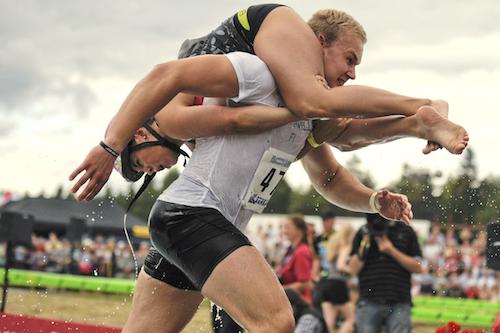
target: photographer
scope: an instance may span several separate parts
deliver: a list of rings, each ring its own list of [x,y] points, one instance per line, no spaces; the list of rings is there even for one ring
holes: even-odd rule
[[[418,257],[422,256],[415,231],[411,227],[400,222],[386,220],[378,214],[367,214],[367,224],[361,227],[355,236],[352,248],[350,266],[351,273],[358,276],[360,293],[356,308],[356,333],[373,333],[381,331],[381,327],[385,324],[388,333],[411,332],[412,327],[411,318],[411,273],[421,273],[421,265]]]

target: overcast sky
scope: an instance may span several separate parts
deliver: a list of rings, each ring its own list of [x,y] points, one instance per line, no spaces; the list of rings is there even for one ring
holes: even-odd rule
[[[184,39],[197,37],[207,33],[236,11],[257,2],[235,1],[94,1],[28,1],[0,1],[0,189],[32,194],[51,193],[61,183],[68,189],[67,175],[83,160],[89,149],[102,139],[106,125],[135,83],[157,63],[175,58],[178,48]],[[481,176],[499,175],[500,71],[500,2],[495,0],[474,2],[458,0],[434,1],[316,1],[285,1],[307,20],[315,10],[331,7],[347,11],[363,24],[368,34],[363,60],[357,71],[356,83],[370,85],[412,96],[447,99],[450,104],[450,119],[465,126],[471,137],[470,145],[475,151]],[[378,186],[382,186],[399,177],[403,163],[449,174],[458,170],[461,158],[442,151],[424,157],[420,152],[424,142],[407,139],[396,143],[371,147],[356,152],[376,180]],[[308,183],[300,166],[294,166],[287,177],[292,184],[299,185]],[[343,163],[353,154],[337,152],[336,156]],[[123,184],[116,175],[111,178],[114,187]]]

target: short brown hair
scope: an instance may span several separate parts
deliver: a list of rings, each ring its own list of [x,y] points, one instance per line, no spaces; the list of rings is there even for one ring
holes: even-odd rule
[[[366,33],[361,24],[350,15],[343,11],[332,9],[323,9],[314,13],[308,22],[309,25],[316,35],[323,34],[328,45],[333,42],[336,41],[339,36],[344,33],[354,33],[361,39],[363,43],[367,43],[367,38]]]

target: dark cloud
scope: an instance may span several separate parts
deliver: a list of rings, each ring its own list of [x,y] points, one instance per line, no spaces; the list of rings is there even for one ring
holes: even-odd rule
[[[185,38],[205,33],[208,26],[214,26],[224,17],[234,10],[228,5],[227,14],[220,10],[220,15],[211,15],[217,6],[196,7],[191,3],[176,4],[166,1],[133,2],[99,1],[90,1],[85,3],[62,1],[39,2],[33,1],[0,2],[0,43],[2,47],[0,59],[0,106],[13,112],[30,112],[25,106],[47,97],[72,99],[76,107],[72,108],[79,116],[85,116],[96,100],[92,88],[85,82],[110,76],[138,80],[156,63],[174,58],[177,53],[178,47]],[[80,82],[73,82],[70,77],[80,77]],[[217,3],[218,7],[227,3]]]
[[[20,111],[27,103],[49,96],[74,100],[76,115],[84,116],[96,101],[92,88],[87,82],[110,76],[137,81],[155,64],[176,57],[178,47],[185,38],[193,38],[207,33],[224,19],[239,9],[248,5],[247,1],[189,1],[177,2],[160,0],[127,2],[107,0],[82,2],[58,0],[48,1],[0,1],[0,44],[2,48],[0,58],[0,104],[9,110]],[[432,1],[370,1],[342,2],[322,1],[306,2],[297,0],[285,2],[296,9],[306,20],[316,9],[334,7],[348,11],[364,25],[368,33],[369,42],[367,52],[383,52],[384,47],[395,45],[402,47],[415,44],[439,45],[459,35],[474,37],[500,31],[497,21],[500,16],[500,2],[493,0],[482,1],[480,6],[464,0]],[[418,67],[428,61],[413,57],[391,62],[379,60],[380,70],[393,66]],[[449,70],[458,70],[474,60],[468,59],[462,60],[458,53]],[[76,77],[82,78],[76,82],[69,78]],[[435,63],[443,63],[443,59],[437,59]]]

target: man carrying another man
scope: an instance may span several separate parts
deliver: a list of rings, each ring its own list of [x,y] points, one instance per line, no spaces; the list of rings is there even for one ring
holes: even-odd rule
[[[312,128],[311,121],[301,120],[281,109],[287,119],[284,123],[295,122],[260,134],[235,136],[229,135],[198,140],[190,163],[179,179],[167,189],[153,209],[150,220],[152,241],[160,253],[153,251],[137,283],[133,309],[124,331],[140,331],[146,328],[156,331],[179,331],[190,319],[204,294],[227,310],[235,319],[251,332],[290,332],[293,328],[290,307],[277,280],[261,257],[241,233],[252,213],[261,211],[289,165],[300,152]],[[170,166],[175,162],[181,142],[170,139],[173,147],[154,136],[153,132],[159,133],[162,138],[175,137],[185,139],[199,136],[193,126],[205,135],[228,134],[219,124],[225,109],[208,105],[192,107],[193,96],[180,95],[159,113],[149,129],[137,131],[129,146],[134,148],[137,144],[161,142],[158,146],[145,146],[129,154],[130,164],[122,164],[122,169],[129,167],[135,171],[152,173]],[[233,96],[232,101],[263,104],[262,108],[281,105],[274,82],[261,61],[248,54],[235,53],[226,57],[196,57],[184,61],[191,65],[192,74],[205,78],[216,86],[211,86],[192,77],[179,89],[208,92],[207,95]],[[411,207],[405,197],[385,191],[374,191],[365,187],[337,163],[328,147],[323,145],[305,154],[303,164],[317,190],[329,200],[342,207],[359,211],[379,211],[388,218],[409,221],[411,217]],[[115,154],[115,148],[106,144],[94,148],[86,161],[70,175],[73,180],[82,170],[88,170],[75,184],[74,193],[91,178],[80,199],[90,199],[96,194],[109,175],[95,182],[95,158],[102,152]],[[150,106],[152,100],[142,94],[140,89],[133,93],[124,105],[119,121],[111,124],[106,137],[114,137],[118,133],[125,133],[136,125],[121,126],[128,109],[135,120],[148,116],[147,108],[134,108],[141,101]],[[167,102],[172,95],[168,91],[178,91],[179,87],[149,91],[145,94]],[[449,129],[441,129],[435,134],[433,125],[421,133],[436,135],[426,137],[452,149],[439,133]],[[339,126],[333,129],[336,138],[346,137],[350,126],[344,126],[339,121]],[[208,118],[206,122],[201,121],[207,109],[220,118]],[[173,107],[181,100],[191,100],[184,108]],[[440,117],[440,121],[455,130],[457,126]],[[340,53],[346,49],[336,43],[332,48]],[[107,166],[107,155],[96,165]],[[318,145],[313,135],[309,141],[312,147]],[[349,62],[348,57],[338,56],[345,63]],[[143,313],[150,313],[155,319],[147,318]],[[466,146],[461,136],[458,144]],[[437,112],[431,108],[420,112]],[[413,120],[418,124],[418,112]],[[282,120],[272,119],[280,125]]]

